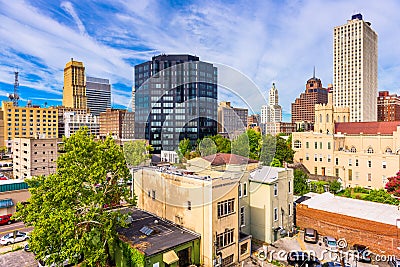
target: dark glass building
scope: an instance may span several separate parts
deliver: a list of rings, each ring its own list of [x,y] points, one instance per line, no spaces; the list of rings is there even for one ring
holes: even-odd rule
[[[156,155],[162,150],[174,151],[178,149],[179,141],[185,138],[191,139],[193,146],[199,138],[217,134],[217,68],[210,63],[199,61],[199,57],[188,55],[160,55],[152,58],[152,60],[135,66],[135,80],[133,93],[135,116],[135,138],[148,140],[153,147]]]

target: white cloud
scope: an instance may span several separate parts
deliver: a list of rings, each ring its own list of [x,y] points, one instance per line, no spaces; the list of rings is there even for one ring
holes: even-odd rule
[[[60,6],[69,14],[70,14],[73,19],[77,25],[78,28],[81,35],[87,35],[86,30],[82,22],[76,12],[71,2],[65,1],[63,2],[62,2]]]

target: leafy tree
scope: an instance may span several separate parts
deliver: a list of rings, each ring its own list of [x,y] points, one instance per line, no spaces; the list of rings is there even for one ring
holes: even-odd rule
[[[205,156],[212,155],[216,153],[217,153],[217,148],[214,142],[211,138],[206,137],[199,143],[198,148],[200,155],[204,157]]]
[[[188,157],[188,155],[191,150],[191,144],[189,139],[185,138],[179,142],[178,149],[178,153],[181,159],[184,157]]]
[[[277,137],[276,140],[276,151],[275,158],[277,158],[283,165],[283,162],[292,163],[293,163],[294,152],[291,147],[291,144],[284,139],[280,137]]]
[[[258,160],[260,156],[261,144],[261,134],[253,129],[249,129],[244,133],[238,136],[237,139],[232,142],[232,150],[231,148],[232,153],[253,159]]]
[[[299,169],[295,169],[294,172],[294,194],[297,195],[303,195],[309,192],[308,182],[307,182],[309,178],[306,173]]]
[[[145,140],[137,140],[133,141],[130,141],[124,144],[123,149],[124,155],[127,163],[130,167],[137,166],[144,162],[144,161],[150,157],[149,151],[152,151],[152,147],[147,145]]]
[[[335,193],[339,192],[341,190],[342,184],[338,181],[336,180],[329,183],[329,191]]]
[[[385,188],[386,189],[388,193],[392,194],[395,196],[400,197],[400,171],[396,173],[396,176],[388,178],[388,182],[386,183]]]
[[[231,153],[231,141],[227,138],[224,137],[220,135],[216,135],[210,137],[215,143],[217,150],[218,153]]]
[[[372,190],[369,192],[370,193],[366,195],[361,199],[365,200],[382,203],[397,205],[399,205],[400,201],[395,198],[393,198],[391,194],[387,192],[383,189],[378,189],[380,190]]]
[[[262,142],[260,156],[260,161],[262,161],[263,165],[268,166],[272,166],[272,161],[275,160],[280,160],[274,158],[276,151],[276,137],[269,134],[267,135],[263,135],[262,138]],[[282,163],[280,162],[279,166],[282,166]]]
[[[270,166],[275,167],[282,167],[282,165],[280,161],[278,159],[274,158],[273,158],[272,163],[271,161]]]
[[[87,128],[83,128],[69,138],[64,140],[64,153],[57,160],[57,172],[48,176],[41,176],[26,180],[30,188],[31,196],[26,206],[19,204],[15,217],[24,221],[26,225],[34,227],[29,243],[31,249],[35,252],[38,259],[45,259],[47,264],[54,263],[60,264],[67,259],[73,264],[77,264],[79,255],[83,255],[83,266],[107,266],[111,265],[110,250],[118,237],[116,228],[126,226],[125,220],[126,216],[116,211],[106,209],[123,201],[127,201],[134,204],[134,199],[130,198],[128,188],[124,185],[129,177],[129,173],[122,148],[116,144],[112,138],[108,137],[103,141],[94,141],[94,137],[88,135]]]

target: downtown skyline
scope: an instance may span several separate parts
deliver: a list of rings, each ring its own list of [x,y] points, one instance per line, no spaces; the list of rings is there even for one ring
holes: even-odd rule
[[[148,60],[153,56],[164,53],[193,54],[208,62],[215,62],[233,67],[251,79],[266,96],[272,84],[276,83],[285,120],[290,119],[290,104],[305,88],[306,81],[312,76],[313,67],[316,66],[316,77],[321,79],[324,87],[333,82],[333,46],[333,27],[346,23],[353,13],[361,13],[365,21],[369,21],[378,35],[378,90],[388,90],[392,93],[399,93],[397,73],[400,68],[400,49],[396,48],[398,35],[394,29],[400,21],[396,13],[400,6],[397,1],[385,1],[384,5],[374,1],[291,1],[255,1],[250,7],[244,0],[226,4],[222,1],[209,3],[176,1],[171,4],[160,3],[156,1],[137,1],[133,3],[121,1],[105,1],[101,3],[70,1],[17,1],[9,2],[1,0],[0,19],[0,32],[2,37],[0,41],[0,100],[7,100],[7,93],[13,93],[14,69],[20,71],[20,88],[21,104],[30,99],[36,104],[60,105],[62,101],[63,69],[71,57],[84,63],[87,75],[109,79],[112,85],[113,105],[119,107],[129,106],[133,81],[133,66]],[[219,101],[231,101],[235,107],[247,107],[226,91],[219,90]],[[240,89],[244,97],[250,99],[245,89]],[[260,99],[254,99],[260,107],[264,102]]]

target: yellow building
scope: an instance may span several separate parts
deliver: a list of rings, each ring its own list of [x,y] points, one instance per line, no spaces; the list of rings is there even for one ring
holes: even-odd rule
[[[63,106],[68,107],[83,109],[87,109],[87,103],[85,73],[85,68],[82,62],[74,61],[71,57],[71,61],[67,63],[64,69],[64,76],[63,99]]]
[[[2,101],[2,108],[1,112],[3,116],[3,123],[4,135],[0,136],[0,140],[4,140],[3,144],[11,150],[12,141],[16,138],[28,138],[32,137],[53,138],[57,138],[58,134],[58,113],[57,109],[52,107],[46,108],[41,108],[37,106],[28,106],[24,107],[14,106],[12,102],[6,102]],[[1,135],[1,129],[0,134]]]
[[[352,187],[359,186],[369,188],[384,188],[388,177],[394,176],[400,169],[400,122],[349,122],[349,108],[335,107],[328,103],[327,105],[316,105],[316,122],[314,127],[315,131],[293,133],[293,148],[295,152],[294,160],[301,163],[313,174],[327,176],[334,176],[339,177],[344,187]]]

